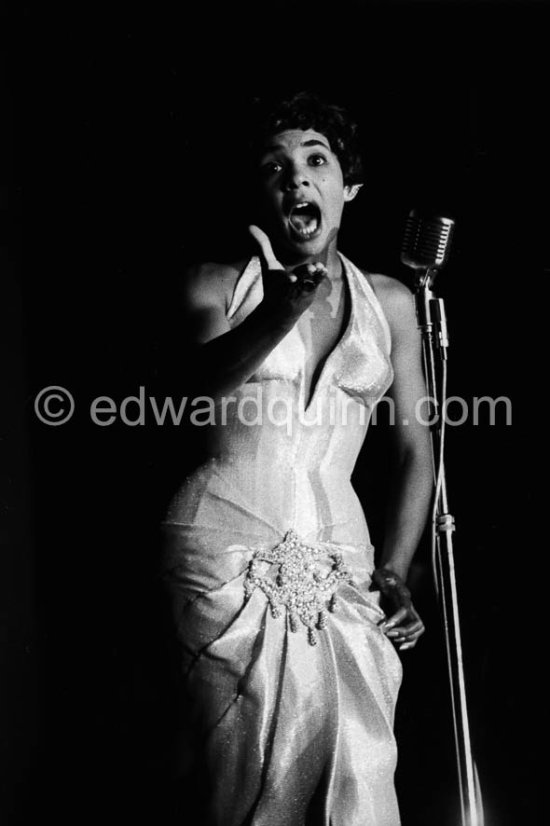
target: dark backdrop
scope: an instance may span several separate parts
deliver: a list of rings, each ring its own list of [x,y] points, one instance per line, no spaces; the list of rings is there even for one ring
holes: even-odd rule
[[[541,561],[543,516],[533,505],[545,409],[534,394],[539,388],[537,319],[543,275],[548,273],[547,219],[545,5],[537,3],[304,3],[187,5],[185,10],[105,11],[81,3],[70,12],[40,15],[27,9],[6,31],[6,147],[13,162],[5,196],[14,243],[4,255],[6,384],[3,588],[2,619],[4,770],[2,803],[9,826],[51,815],[59,823],[186,823],[173,769],[178,721],[174,655],[157,578],[157,524],[166,498],[194,451],[184,430],[156,426],[148,412],[144,425],[94,426],[86,409],[99,394],[120,401],[143,387],[160,395],[167,371],[174,381],[185,368],[172,301],[172,284],[188,260],[230,258],[250,251],[243,227],[248,213],[242,147],[253,97],[301,87],[317,89],[350,107],[359,118],[367,160],[367,185],[349,211],[341,246],[358,264],[411,281],[398,258],[404,222],[410,208],[423,205],[457,219],[452,257],[436,286],[446,301],[452,338],[449,392],[472,403],[475,396],[507,396],[513,402],[513,424],[507,427],[502,408],[493,427],[486,418],[449,429],[447,464],[451,504],[457,520],[456,549],[473,741],[490,826],[539,821],[538,751],[545,711],[540,646],[544,596]],[[416,564],[417,596],[430,628],[416,652],[408,655],[397,720],[400,760],[397,777],[405,826],[457,824],[451,722],[441,635],[424,546]],[[354,477],[376,532],[384,486],[384,427],[372,431]],[[77,408],[69,424],[48,428],[33,415],[33,398],[46,385],[61,385],[72,392]]]

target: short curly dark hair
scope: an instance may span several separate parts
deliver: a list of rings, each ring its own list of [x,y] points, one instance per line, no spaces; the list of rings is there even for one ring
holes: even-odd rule
[[[255,161],[269,138],[283,131],[291,129],[312,129],[326,136],[333,151],[339,159],[345,184],[351,185],[363,182],[363,164],[359,145],[357,124],[343,107],[327,102],[316,93],[301,91],[288,98],[280,100],[274,104],[263,101],[255,101],[258,109],[256,120],[255,136],[252,147],[252,157]]]

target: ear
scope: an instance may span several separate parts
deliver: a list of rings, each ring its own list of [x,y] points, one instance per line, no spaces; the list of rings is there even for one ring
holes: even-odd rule
[[[363,185],[364,184],[356,184],[352,185],[348,185],[344,186],[344,202],[346,203],[354,200]]]

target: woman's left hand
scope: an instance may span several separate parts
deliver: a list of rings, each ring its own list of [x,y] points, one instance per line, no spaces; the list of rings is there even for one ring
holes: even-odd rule
[[[373,575],[373,581],[380,589],[382,596],[382,606],[388,616],[386,620],[382,621],[379,627],[392,641],[400,651],[413,648],[426,629],[412,602],[410,591],[399,576],[390,570],[382,568],[375,571]]]

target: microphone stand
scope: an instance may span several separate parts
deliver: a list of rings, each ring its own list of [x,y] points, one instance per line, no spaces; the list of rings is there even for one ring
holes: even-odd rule
[[[471,747],[466,695],[453,549],[454,516],[449,512],[444,464],[445,406],[448,339],[444,302],[433,294],[432,287],[437,271],[437,267],[429,267],[417,271],[415,302],[418,325],[421,332],[425,375],[431,408],[430,424],[435,465],[434,470],[435,486],[432,533],[432,559],[435,582],[443,623],[451,696],[461,809],[461,826],[483,826],[484,821],[480,787]]]

